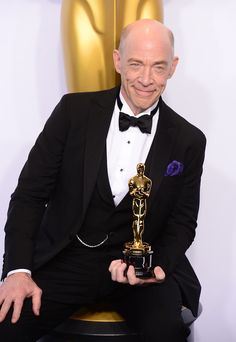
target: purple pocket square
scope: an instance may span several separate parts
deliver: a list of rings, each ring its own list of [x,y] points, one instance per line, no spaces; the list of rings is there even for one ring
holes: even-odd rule
[[[167,166],[167,168],[164,176],[175,176],[179,175],[183,172],[184,166],[181,162],[174,160]]]

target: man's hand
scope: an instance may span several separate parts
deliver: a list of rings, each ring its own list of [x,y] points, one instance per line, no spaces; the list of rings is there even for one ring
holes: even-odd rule
[[[164,281],[165,279],[165,274],[161,267],[157,266],[155,267],[153,271],[154,275],[152,278],[145,279],[137,278],[135,275],[135,271],[133,266],[129,266],[126,276],[125,277],[124,273],[127,267],[126,263],[119,259],[120,260],[113,260],[110,265],[109,268],[109,272],[110,270],[112,280],[115,281],[122,283],[127,283],[131,285],[141,285],[153,283],[160,283]]]
[[[1,285],[0,288],[0,307],[1,305],[0,314],[0,323],[4,320],[12,304],[13,306],[13,312],[11,322],[16,323],[20,316],[23,304],[25,298],[29,298],[32,297],[32,309],[34,314],[38,316],[41,304],[41,300],[42,290],[38,287],[29,274],[22,272],[18,272],[20,273],[15,273],[7,277]]]

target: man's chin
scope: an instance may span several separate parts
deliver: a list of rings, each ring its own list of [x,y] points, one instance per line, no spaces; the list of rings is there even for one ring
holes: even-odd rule
[[[141,111],[144,111],[152,106],[157,100],[157,98],[153,98],[155,99],[148,99],[150,100],[144,99],[143,99],[140,101],[141,100],[137,101],[136,102],[136,106],[138,109],[139,107]]]

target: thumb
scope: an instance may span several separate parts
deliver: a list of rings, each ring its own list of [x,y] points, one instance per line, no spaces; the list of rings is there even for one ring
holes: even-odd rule
[[[160,282],[165,280],[165,273],[161,267],[159,266],[158,266],[154,268],[154,274],[157,280],[160,281]]]

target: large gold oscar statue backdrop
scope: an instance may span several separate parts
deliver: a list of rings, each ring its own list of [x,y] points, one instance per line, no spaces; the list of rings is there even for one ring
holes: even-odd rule
[[[80,91],[90,91],[106,89],[115,86],[119,81],[113,67],[112,52],[118,45],[121,30],[126,25],[138,19],[145,18],[152,18],[163,21],[163,9],[161,0],[62,0],[61,23],[65,66],[68,88],[69,92]]]

